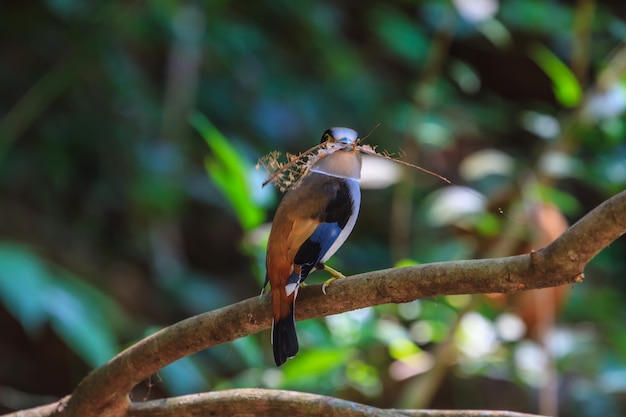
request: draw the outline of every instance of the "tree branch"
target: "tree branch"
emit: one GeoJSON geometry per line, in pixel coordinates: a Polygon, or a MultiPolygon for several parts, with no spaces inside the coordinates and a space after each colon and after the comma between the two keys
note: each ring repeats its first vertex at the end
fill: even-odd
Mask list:
{"type": "Polygon", "coordinates": [[[383,409],[364,405],[331,397],[306,393],[264,389],[235,389],[224,391],[205,393],[132,404],[127,417],[191,417],[203,415],[253,415],[259,417],[265,416],[272,417],[279,415],[297,415],[303,417],[311,416],[340,417],[362,417],[369,416],[396,417],[532,417],[539,416],[506,411],[469,410],[405,410],[383,409]]]}
{"type": "MultiPolygon", "coordinates": [[[[585,265],[596,255],[626,231],[626,190],[606,201],[589,213],[546,248],[527,254],[503,258],[435,263],[409,267],[374,271],[345,278],[333,283],[325,297],[317,284],[300,289],[297,313],[298,320],[335,314],[375,305],[390,303],[402,303],[421,298],[442,295],[486,293],[507,293],[521,290],[550,287],[581,282],[585,265]]],[[[128,395],[133,387],[163,367],[181,358],[216,345],[268,329],[271,323],[269,297],[260,299],[255,297],[220,309],[195,316],[163,329],[125,350],[83,379],[58,415],[85,416],[125,416],[130,406],[128,395]]],[[[22,416],[36,416],[22,412],[22,416]]]]}

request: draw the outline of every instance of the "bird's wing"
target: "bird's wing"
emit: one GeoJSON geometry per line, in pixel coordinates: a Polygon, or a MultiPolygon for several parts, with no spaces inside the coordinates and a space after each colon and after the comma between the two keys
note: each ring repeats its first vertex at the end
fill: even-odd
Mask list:
{"type": "Polygon", "coordinates": [[[338,238],[353,210],[352,201],[349,190],[345,183],[329,176],[316,173],[311,173],[304,177],[300,187],[286,195],[277,212],[268,245],[268,270],[275,274],[279,274],[290,283],[300,283],[322,259],[338,238]],[[315,195],[315,199],[306,199],[310,195],[315,195]]]}
{"type": "Polygon", "coordinates": [[[334,244],[343,229],[336,222],[330,223],[325,222],[318,225],[313,233],[300,247],[294,258],[294,264],[301,266],[301,277],[305,278],[308,274],[322,259],[331,246],[334,244]]]}
{"type": "Polygon", "coordinates": [[[338,238],[352,212],[352,201],[347,188],[343,183],[330,179],[325,181],[321,188],[325,191],[319,205],[314,213],[309,218],[296,220],[291,231],[302,230],[302,233],[297,233],[297,245],[289,248],[296,251],[293,258],[293,264],[301,267],[300,276],[303,280],[308,274],[322,259],[338,238]]]}
{"type": "Polygon", "coordinates": [[[318,215],[313,218],[299,218],[294,220],[289,234],[287,238],[288,258],[293,260],[304,242],[312,236],[320,224],[319,215],[318,215]]]}

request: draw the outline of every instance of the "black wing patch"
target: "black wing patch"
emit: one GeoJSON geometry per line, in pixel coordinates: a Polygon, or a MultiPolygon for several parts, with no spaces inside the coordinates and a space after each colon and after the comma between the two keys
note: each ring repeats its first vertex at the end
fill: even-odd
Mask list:
{"type": "Polygon", "coordinates": [[[325,192],[332,195],[327,206],[320,216],[321,223],[314,232],[302,245],[296,254],[294,260],[294,264],[299,265],[301,270],[298,282],[302,282],[306,278],[313,268],[317,265],[337,239],[340,234],[347,223],[353,211],[353,204],[348,185],[344,179],[331,178],[322,184],[322,186],[325,192]]]}

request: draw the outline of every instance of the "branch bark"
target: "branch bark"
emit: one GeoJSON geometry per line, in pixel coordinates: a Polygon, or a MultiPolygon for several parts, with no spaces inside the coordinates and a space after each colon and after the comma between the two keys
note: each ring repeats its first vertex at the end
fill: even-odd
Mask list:
{"type": "Polygon", "coordinates": [[[128,417],[189,417],[209,415],[229,415],[234,416],[253,415],[259,417],[272,417],[282,415],[290,416],[315,417],[321,416],[330,417],[369,417],[373,416],[388,417],[525,417],[539,417],[535,415],[505,411],[471,410],[408,410],[382,409],[326,396],[297,392],[262,389],[234,389],[225,391],[197,394],[161,400],[151,401],[131,405],[128,417]]]}
{"type": "MultiPolygon", "coordinates": [[[[404,303],[415,299],[440,295],[490,293],[507,293],[522,290],[550,287],[581,282],[585,265],[602,250],[626,232],[626,191],[609,199],[586,215],[550,245],[536,252],[504,258],[446,262],[375,271],[348,277],[334,282],[324,297],[318,285],[306,286],[299,291],[297,320],[326,316],[384,303],[404,303]]],[[[62,400],[55,409],[55,416],[128,416],[130,412],[138,412],[138,405],[131,405],[128,396],[133,387],[163,367],[181,358],[216,345],[268,329],[271,324],[269,297],[259,298],[255,297],[220,309],[189,318],[159,331],[125,350],[84,378],[67,401],[62,400]]],[[[20,416],[36,416],[34,409],[21,412],[20,416]]]]}

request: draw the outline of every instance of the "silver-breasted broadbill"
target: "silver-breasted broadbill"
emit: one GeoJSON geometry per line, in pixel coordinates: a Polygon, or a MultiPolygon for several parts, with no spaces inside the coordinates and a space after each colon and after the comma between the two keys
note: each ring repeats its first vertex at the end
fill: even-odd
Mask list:
{"type": "Polygon", "coordinates": [[[276,211],[268,242],[266,262],[266,279],[271,285],[271,295],[273,315],[272,340],[275,363],[280,366],[289,358],[295,356],[299,348],[295,325],[294,311],[298,288],[312,271],[324,268],[334,276],[324,286],[341,275],[324,264],[334,254],[345,241],[355,226],[360,206],[360,190],[361,156],[357,149],[358,135],[354,130],[342,126],[326,130],[321,140],[325,145],[325,149],[293,187],[284,196],[276,211]]]}

